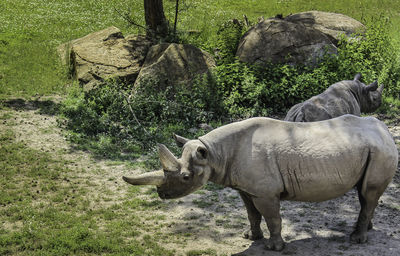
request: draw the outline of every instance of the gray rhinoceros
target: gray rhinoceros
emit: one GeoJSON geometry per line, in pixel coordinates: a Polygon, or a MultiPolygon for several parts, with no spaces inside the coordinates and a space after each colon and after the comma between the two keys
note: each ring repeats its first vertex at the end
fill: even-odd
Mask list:
{"type": "Polygon", "coordinates": [[[294,105],[288,112],[284,120],[286,121],[299,122],[308,122],[326,120],[346,114],[351,114],[360,116],[362,112],[373,112],[380,106],[381,102],[382,92],[384,87],[382,84],[378,89],[378,85],[377,81],[367,86],[359,81],[361,77],[361,74],[357,74],[353,80],[345,80],[334,84],[327,88],[324,92],[309,99],[304,102],[294,105]]]}
{"type": "Polygon", "coordinates": [[[260,224],[263,215],[270,232],[270,238],[266,243],[266,249],[283,250],[284,244],[281,234],[280,200],[288,200],[317,202],[339,197],[354,187],[358,189],[361,208],[355,229],[351,236],[352,241],[362,243],[367,242],[367,230],[372,227],[371,220],[379,199],[397,170],[398,152],[392,137],[384,123],[372,117],[363,118],[350,115],[346,115],[326,121],[305,123],[286,122],[263,117],[253,118],[220,127],[197,139],[191,140],[176,136],[178,142],[184,144],[181,158],[177,159],[164,145],[159,144],[159,155],[162,166],[162,170],[142,174],[131,178],[123,177],[126,182],[135,185],[156,185],[159,196],[165,200],[184,196],[200,188],[209,181],[238,190],[246,207],[251,228],[245,232],[245,237],[255,240],[263,237],[260,224]]]}

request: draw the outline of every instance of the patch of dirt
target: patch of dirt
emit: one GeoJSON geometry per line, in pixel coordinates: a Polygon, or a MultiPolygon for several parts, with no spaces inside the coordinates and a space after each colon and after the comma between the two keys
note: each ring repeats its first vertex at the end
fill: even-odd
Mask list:
{"type": "MultiPolygon", "coordinates": [[[[348,238],[352,230],[360,209],[356,192],[352,191],[337,199],[318,203],[309,203],[282,201],[281,206],[283,225],[282,235],[287,244],[282,252],[264,251],[263,240],[252,241],[242,238],[242,232],[249,226],[245,208],[237,192],[231,189],[220,189],[211,185],[206,189],[177,200],[171,200],[168,204],[168,211],[149,212],[149,216],[155,213],[165,215],[165,223],[160,230],[153,230],[165,234],[181,234],[182,240],[171,239],[165,242],[164,247],[176,250],[176,255],[185,255],[189,251],[203,251],[203,255],[301,255],[368,255],[391,256],[400,255],[400,174],[399,170],[381,198],[374,217],[374,229],[370,231],[368,244],[351,244],[348,238]]],[[[111,161],[95,159],[87,152],[78,151],[72,148],[63,135],[63,131],[58,127],[56,117],[42,109],[40,102],[16,102],[9,104],[10,109],[0,109],[0,116],[9,113],[13,118],[0,121],[0,129],[6,126],[13,127],[18,140],[35,149],[50,153],[66,161],[66,165],[72,170],[71,175],[82,180],[88,190],[88,196],[97,198],[106,192],[108,199],[98,201],[96,207],[106,207],[114,203],[123,201],[129,186],[120,179],[124,175],[132,175],[143,171],[130,169],[123,163],[117,164],[111,161]]],[[[400,148],[400,125],[388,127],[400,148]]],[[[269,236],[265,222],[262,226],[265,237],[269,236]]],[[[142,195],[151,200],[150,195],[142,195]]]]}

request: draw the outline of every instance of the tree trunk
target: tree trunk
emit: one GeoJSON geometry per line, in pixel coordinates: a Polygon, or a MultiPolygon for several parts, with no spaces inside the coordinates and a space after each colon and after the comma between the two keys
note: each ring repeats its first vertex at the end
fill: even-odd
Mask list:
{"type": "Polygon", "coordinates": [[[163,4],[162,0],[144,0],[145,17],[146,27],[146,35],[151,38],[158,37],[166,37],[168,34],[168,23],[164,14],[163,5],[163,4]]]}

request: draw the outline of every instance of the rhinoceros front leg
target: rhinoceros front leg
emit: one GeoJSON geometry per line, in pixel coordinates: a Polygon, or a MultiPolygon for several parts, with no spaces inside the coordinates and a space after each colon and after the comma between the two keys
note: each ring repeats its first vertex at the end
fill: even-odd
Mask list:
{"type": "Polygon", "coordinates": [[[280,202],[279,197],[263,198],[257,197],[259,198],[253,198],[253,202],[256,208],[262,215],[266,221],[270,233],[270,237],[266,244],[266,249],[280,251],[284,248],[284,242],[281,236],[282,222],[280,214],[280,202]]]}
{"type": "Polygon", "coordinates": [[[245,239],[256,240],[263,238],[263,234],[261,230],[260,225],[262,217],[261,213],[256,209],[250,196],[244,192],[240,191],[239,192],[239,193],[245,205],[247,211],[248,217],[250,224],[250,229],[246,230],[243,235],[245,239]]]}

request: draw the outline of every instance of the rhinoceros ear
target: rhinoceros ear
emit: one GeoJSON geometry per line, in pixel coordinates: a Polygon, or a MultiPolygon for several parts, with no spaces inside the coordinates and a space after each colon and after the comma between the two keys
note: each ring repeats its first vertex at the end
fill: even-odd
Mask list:
{"type": "Polygon", "coordinates": [[[177,145],[180,147],[183,147],[185,143],[186,143],[190,140],[176,134],[173,134],[175,140],[177,145]]]}
{"type": "Polygon", "coordinates": [[[168,149],[165,145],[161,144],[158,144],[158,151],[161,164],[162,164],[163,170],[168,171],[178,171],[180,167],[178,160],[168,149]]]}
{"type": "MultiPolygon", "coordinates": [[[[208,160],[208,151],[206,147],[202,146],[198,146],[195,153],[196,162],[199,164],[207,164],[208,160]]],[[[204,173],[204,168],[199,168],[197,169],[196,170],[196,174],[200,176],[201,175],[204,173]]]]}
{"type": "Polygon", "coordinates": [[[360,74],[362,73],[357,73],[354,78],[353,80],[355,81],[359,81],[360,80],[362,75],[360,74]]]}
{"type": "Polygon", "coordinates": [[[368,90],[366,91],[373,91],[377,90],[378,86],[378,82],[376,81],[374,82],[369,85],[368,85],[366,89],[368,90]]]}
{"type": "Polygon", "coordinates": [[[206,147],[202,146],[199,146],[197,149],[196,153],[196,157],[200,160],[203,160],[207,159],[208,155],[208,149],[207,151],[206,147]]]}

